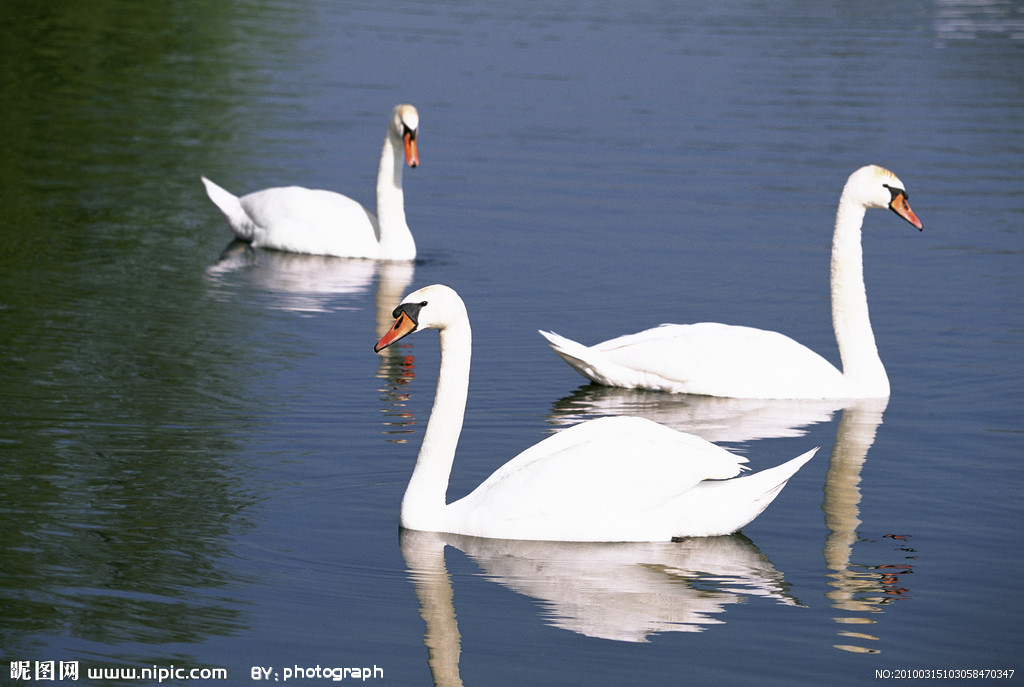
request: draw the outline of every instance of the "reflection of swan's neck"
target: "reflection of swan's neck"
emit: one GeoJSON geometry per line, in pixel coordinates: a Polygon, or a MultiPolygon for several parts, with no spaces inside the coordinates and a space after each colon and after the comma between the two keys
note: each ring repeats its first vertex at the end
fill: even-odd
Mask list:
{"type": "Polygon", "coordinates": [[[835,441],[824,486],[824,499],[822,507],[825,514],[825,523],[829,530],[823,555],[830,570],[845,571],[849,567],[852,549],[857,537],[857,528],[860,523],[859,512],[861,471],[868,452],[873,444],[887,404],[887,399],[868,399],[849,406],[844,409],[837,427],[835,441]]]}
{"type": "Polygon", "coordinates": [[[848,396],[880,397],[889,396],[889,382],[883,365],[879,357],[870,321],[863,272],[863,257],[861,241],[861,229],[866,209],[863,204],[854,201],[844,189],[837,212],[831,259],[831,291],[833,324],[842,363],[844,377],[848,382],[848,396]]]}
{"type": "Polygon", "coordinates": [[[379,167],[376,193],[379,240],[382,255],[389,259],[415,259],[415,243],[406,221],[404,206],[404,196],[402,188],[403,161],[404,149],[397,143],[390,129],[385,137],[379,167]]]}
{"type": "MultiPolygon", "coordinates": [[[[876,577],[864,572],[863,567],[851,564],[853,549],[859,538],[857,529],[860,523],[859,512],[861,472],[882,420],[888,399],[863,399],[844,409],[837,429],[835,443],[824,485],[824,500],[822,506],[828,531],[823,551],[826,566],[831,572],[827,575],[830,588],[825,595],[832,603],[833,607],[854,613],[868,613],[878,611],[885,594],[876,577]]],[[[854,622],[865,623],[872,622],[865,618],[851,618],[843,616],[835,619],[841,623],[854,622]]],[[[840,647],[849,650],[859,650],[848,646],[840,647]]]]}
{"type": "Polygon", "coordinates": [[[464,316],[440,331],[440,346],[441,360],[435,399],[416,464],[402,502],[401,522],[404,527],[421,530],[444,531],[442,520],[445,511],[447,487],[463,422],[468,392],[472,337],[468,317],[464,316]]]}
{"type": "Polygon", "coordinates": [[[453,604],[453,589],[445,566],[444,553],[445,543],[437,534],[402,530],[400,543],[420,604],[420,613],[426,625],[424,643],[428,650],[428,663],[436,687],[462,687],[463,683],[459,674],[460,637],[453,604]]]}
{"type": "MultiPolygon", "coordinates": [[[[394,321],[393,313],[395,306],[399,304],[414,276],[415,266],[413,262],[399,261],[385,261],[377,263],[377,290],[375,296],[376,322],[376,335],[379,340],[391,327],[394,321]]],[[[390,347],[381,351],[382,354],[397,355],[395,347],[390,347]]]]}

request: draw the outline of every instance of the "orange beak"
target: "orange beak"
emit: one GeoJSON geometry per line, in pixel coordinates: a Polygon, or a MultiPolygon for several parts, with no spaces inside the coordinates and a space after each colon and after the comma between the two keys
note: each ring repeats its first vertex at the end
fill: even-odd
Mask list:
{"type": "Polygon", "coordinates": [[[416,330],[416,323],[403,310],[398,316],[393,326],[377,343],[374,347],[374,351],[377,353],[416,330]]]}
{"type": "Polygon", "coordinates": [[[889,205],[890,209],[920,230],[923,230],[923,225],[911,208],[904,193],[896,193],[889,205]]]}
{"type": "Polygon", "coordinates": [[[403,136],[404,151],[405,153],[406,161],[410,168],[414,168],[418,166],[419,162],[415,132],[407,130],[403,136]]]}

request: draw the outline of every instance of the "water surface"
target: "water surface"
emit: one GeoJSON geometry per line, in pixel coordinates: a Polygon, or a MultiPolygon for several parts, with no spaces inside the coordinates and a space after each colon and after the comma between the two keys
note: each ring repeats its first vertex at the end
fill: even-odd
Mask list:
{"type": "Polygon", "coordinates": [[[881,16],[859,4],[724,2],[709,6],[595,3],[560,9],[541,3],[259,3],[243,1],[197,8],[160,3],[130,10],[114,1],[14,9],[3,31],[0,292],[0,360],[5,398],[1,419],[0,679],[11,678],[8,662],[76,661],[87,666],[226,667],[230,683],[249,683],[254,666],[378,666],[390,684],[610,684],[749,683],[770,675],[791,684],[862,684],[880,669],[1020,669],[1020,562],[1024,253],[1024,14],[1017,3],[896,2],[881,16]],[[400,294],[435,281],[453,285],[468,303],[476,343],[468,413],[448,495],[462,496],[511,456],[568,423],[610,413],[638,414],[702,435],[745,454],[757,470],[821,445],[822,449],[769,509],[739,535],[679,545],[563,546],[398,533],[397,511],[429,412],[437,371],[437,338],[423,333],[383,358],[371,348],[400,294]],[[870,212],[865,222],[865,268],[873,325],[894,391],[887,404],[742,404],[590,387],[551,352],[535,330],[549,328],[588,344],[664,322],[719,321],[781,330],[837,362],[828,304],[828,251],[837,195],[849,173],[866,162],[886,165],[902,178],[926,230],[920,234],[887,212],[870,212]],[[370,205],[386,114],[401,101],[421,110],[420,167],[405,173],[407,211],[421,254],[412,266],[283,255],[237,246],[202,190],[201,173],[238,192],[291,183],[340,190],[370,205]]]}

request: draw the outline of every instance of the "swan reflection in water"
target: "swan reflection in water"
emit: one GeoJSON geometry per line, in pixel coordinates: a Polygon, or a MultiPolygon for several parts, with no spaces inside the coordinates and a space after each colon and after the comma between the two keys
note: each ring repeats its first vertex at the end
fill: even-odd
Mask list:
{"type": "Polygon", "coordinates": [[[785,401],[707,397],[587,385],[555,403],[550,419],[555,431],[583,420],[606,415],[629,414],[640,415],[714,442],[747,442],[761,439],[802,436],[812,424],[833,420],[834,412],[841,411],[824,487],[822,507],[827,533],[823,550],[829,588],[825,595],[835,609],[844,612],[834,619],[842,627],[836,649],[859,653],[878,653],[877,637],[863,630],[877,623],[875,616],[896,600],[908,597],[907,576],[913,572],[913,552],[904,533],[888,533],[870,539],[859,534],[861,473],[889,399],[785,401]],[[886,556],[886,562],[868,563],[856,562],[854,553],[857,546],[872,556],[886,556]],[[884,553],[872,545],[883,543],[884,553]]]}
{"type": "Polygon", "coordinates": [[[835,411],[843,407],[844,401],[833,399],[793,400],[743,399],[675,394],[637,389],[629,389],[587,384],[555,403],[549,421],[558,430],[585,420],[608,415],[635,415],[647,418],[681,431],[689,432],[714,443],[751,441],[759,439],[803,436],[810,425],[831,421],[835,411]]]}
{"type": "MultiPolygon", "coordinates": [[[[907,543],[909,536],[897,533],[887,533],[873,542],[858,533],[861,472],[882,420],[888,399],[866,399],[850,403],[842,412],[824,486],[823,510],[828,531],[823,552],[827,570],[827,583],[830,588],[825,595],[835,609],[844,612],[833,619],[843,627],[839,632],[842,642],[834,645],[838,649],[855,653],[879,653],[880,649],[873,645],[879,638],[865,630],[879,621],[873,618],[896,600],[909,597],[906,576],[913,572],[913,565],[907,562],[917,557],[907,543]],[[873,544],[886,539],[886,556],[892,556],[891,550],[897,551],[898,562],[866,564],[855,562],[855,547],[867,551],[873,544]]],[[[883,555],[872,550],[872,555],[883,555]]]]}
{"type": "MultiPolygon", "coordinates": [[[[383,336],[393,322],[392,311],[401,300],[414,277],[415,263],[411,261],[381,261],[292,253],[254,248],[247,242],[235,240],[226,247],[218,261],[207,269],[206,274],[215,298],[227,300],[241,287],[256,290],[264,295],[270,308],[306,315],[364,308],[376,280],[376,289],[373,293],[376,337],[383,336]]],[[[384,351],[380,356],[377,376],[387,381],[381,390],[385,421],[393,426],[397,441],[402,441],[413,423],[405,407],[408,395],[405,385],[412,376],[412,359],[397,348],[384,351]]]]}
{"type": "Polygon", "coordinates": [[[722,616],[730,605],[758,597],[793,607],[801,605],[789,592],[783,576],[749,539],[742,535],[689,538],[679,542],[632,543],[592,543],[501,540],[407,530],[401,530],[401,547],[426,625],[425,643],[428,649],[430,666],[436,685],[461,685],[458,672],[460,638],[454,611],[453,592],[443,556],[446,545],[462,550],[480,567],[487,578],[542,603],[548,624],[591,637],[641,643],[657,632],[697,632],[725,622],[722,616]]]}
{"type": "Polygon", "coordinates": [[[399,303],[414,275],[415,265],[412,261],[381,261],[292,253],[254,248],[247,242],[235,240],[226,247],[218,261],[205,270],[216,298],[227,299],[242,285],[260,290],[266,294],[271,308],[306,314],[323,313],[339,310],[362,308],[362,298],[370,293],[375,278],[378,284],[375,296],[377,329],[391,326],[391,310],[399,303]]]}

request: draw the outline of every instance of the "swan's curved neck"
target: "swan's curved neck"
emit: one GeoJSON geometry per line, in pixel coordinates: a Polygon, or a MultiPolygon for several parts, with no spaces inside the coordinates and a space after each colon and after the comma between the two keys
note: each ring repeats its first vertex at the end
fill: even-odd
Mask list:
{"type": "Polygon", "coordinates": [[[850,396],[881,397],[889,395],[889,382],[878,352],[870,321],[863,272],[863,259],[861,231],[866,210],[863,204],[853,201],[845,191],[840,200],[833,239],[831,266],[831,292],[833,325],[843,367],[843,375],[848,383],[850,396]]]}
{"type": "Polygon", "coordinates": [[[415,255],[415,243],[406,221],[404,206],[404,194],[402,188],[403,162],[404,152],[401,145],[396,145],[390,130],[385,137],[379,166],[376,192],[377,212],[381,256],[392,259],[413,259],[415,255]]]}
{"type": "Polygon", "coordinates": [[[468,317],[439,331],[441,359],[436,395],[415,467],[403,499],[401,509],[401,522],[403,527],[420,530],[445,531],[443,523],[449,479],[463,422],[468,392],[472,338],[468,317]]]}

